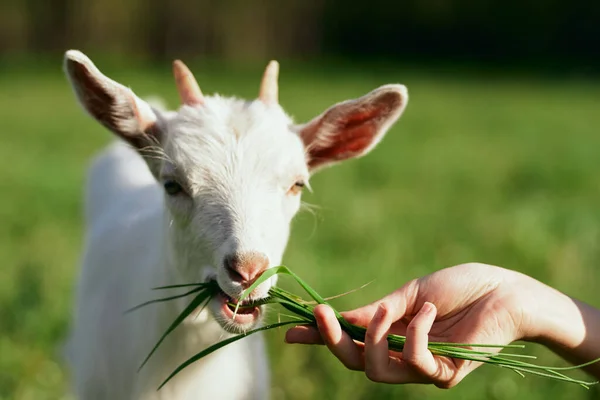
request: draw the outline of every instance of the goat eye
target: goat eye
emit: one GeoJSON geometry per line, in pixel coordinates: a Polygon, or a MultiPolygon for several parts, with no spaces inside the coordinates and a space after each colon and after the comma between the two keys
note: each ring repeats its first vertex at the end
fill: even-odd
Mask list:
{"type": "Polygon", "coordinates": [[[290,188],[289,192],[292,194],[299,194],[305,186],[305,182],[303,181],[298,181],[294,183],[294,185],[290,188]]]}
{"type": "Polygon", "coordinates": [[[169,180],[164,183],[165,192],[166,191],[169,195],[173,196],[179,194],[183,192],[183,188],[180,184],[173,180],[169,180]]]}

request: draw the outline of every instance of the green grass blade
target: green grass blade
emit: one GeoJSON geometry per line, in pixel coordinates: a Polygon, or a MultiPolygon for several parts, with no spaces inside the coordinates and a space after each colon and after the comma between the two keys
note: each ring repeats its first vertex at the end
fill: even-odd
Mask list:
{"type": "Polygon", "coordinates": [[[160,385],[157,390],[159,390],[165,385],[182,370],[193,363],[212,353],[229,344],[242,339],[248,336],[258,332],[293,324],[298,324],[300,321],[285,321],[283,322],[275,323],[251,330],[245,333],[237,335],[219,342],[209,347],[198,353],[183,363],[172,372],[160,385]]]}
{"type": "Polygon", "coordinates": [[[537,359],[537,357],[532,355],[519,354],[511,353],[501,353],[503,352],[495,354],[496,356],[509,357],[519,358],[528,359],[533,359],[531,360],[537,359]]]}
{"type": "Polygon", "coordinates": [[[508,368],[510,370],[514,372],[521,377],[524,378],[526,377],[523,373],[519,371],[514,369],[508,368]]]}
{"type": "Polygon", "coordinates": [[[205,306],[206,304],[202,305],[209,302],[212,296],[212,291],[206,290],[199,293],[190,303],[179,315],[173,322],[161,337],[155,345],[148,355],[141,364],[138,369],[138,373],[147,362],[157,349],[167,336],[169,334],[178,326],[196,309],[201,305],[205,306]]]}
{"type": "Polygon", "coordinates": [[[161,302],[172,300],[190,295],[204,289],[203,287],[199,287],[201,288],[196,288],[190,291],[186,292],[182,294],[172,296],[148,301],[133,307],[125,311],[124,313],[127,314],[148,305],[161,302]]]}
{"type": "Polygon", "coordinates": [[[429,346],[446,346],[450,345],[454,347],[468,347],[491,348],[516,348],[523,349],[527,346],[519,344],[498,345],[492,344],[484,344],[462,343],[457,343],[435,342],[429,342],[429,346]]]}
{"type": "Polygon", "coordinates": [[[547,369],[555,371],[566,371],[583,368],[597,363],[600,362],[600,358],[598,358],[582,364],[572,366],[562,367],[548,367],[547,369]]]}
{"type": "Polygon", "coordinates": [[[170,289],[188,287],[206,287],[210,285],[210,283],[205,282],[203,283],[199,283],[179,284],[170,285],[155,287],[151,289],[153,290],[159,290],[170,289]]]}
{"type": "Polygon", "coordinates": [[[574,383],[579,385],[587,389],[591,386],[596,384],[599,382],[590,382],[579,380],[564,376],[559,376],[547,373],[537,370],[529,370],[528,368],[512,366],[508,366],[500,365],[502,367],[507,368],[524,373],[528,373],[534,375],[545,377],[570,383],[574,383]]]}
{"type": "MultiPolygon", "coordinates": [[[[335,295],[324,298],[325,301],[328,301],[337,299],[354,293],[359,291],[363,289],[374,282],[374,280],[371,281],[366,283],[357,288],[335,295]]],[[[312,301],[310,302],[305,302],[308,304],[314,304],[317,302],[312,301]]]]}

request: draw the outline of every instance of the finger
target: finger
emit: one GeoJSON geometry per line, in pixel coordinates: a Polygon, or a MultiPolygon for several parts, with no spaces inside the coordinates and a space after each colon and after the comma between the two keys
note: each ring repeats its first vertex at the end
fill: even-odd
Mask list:
{"type": "Polygon", "coordinates": [[[432,353],[428,350],[428,335],[435,320],[437,309],[432,303],[426,302],[407,327],[406,342],[403,350],[402,357],[403,361],[409,366],[418,374],[434,383],[442,383],[451,379],[455,372],[450,368],[449,359],[435,358],[432,353]]]}
{"type": "Polygon", "coordinates": [[[291,328],[287,331],[285,337],[285,342],[291,344],[308,344],[315,345],[313,344],[323,345],[324,343],[322,337],[317,328],[310,326],[302,325],[291,328]]]}
{"type": "Polygon", "coordinates": [[[360,326],[366,327],[372,319],[382,301],[383,300],[378,300],[378,301],[351,311],[341,312],[341,314],[349,323],[354,324],[360,326]]]}
{"type": "Polygon", "coordinates": [[[321,305],[315,306],[314,313],[318,327],[324,342],[332,353],[349,369],[354,370],[364,370],[364,362],[361,349],[354,342],[347,333],[344,332],[336,318],[334,311],[329,306],[321,305]]]}
{"type": "Polygon", "coordinates": [[[405,309],[404,304],[396,303],[389,304],[384,302],[379,305],[376,313],[368,326],[365,338],[365,372],[368,378],[374,381],[388,383],[392,383],[396,382],[398,378],[399,368],[398,363],[394,361],[390,357],[388,342],[387,337],[391,324],[402,317],[405,309]]]}

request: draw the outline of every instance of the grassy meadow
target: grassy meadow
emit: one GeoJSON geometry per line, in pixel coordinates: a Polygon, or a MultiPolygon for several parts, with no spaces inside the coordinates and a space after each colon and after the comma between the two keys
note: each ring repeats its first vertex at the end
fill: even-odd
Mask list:
{"type": "MultiPolygon", "coordinates": [[[[280,102],[299,121],[310,118],[335,102],[361,95],[382,84],[396,82],[407,84],[411,98],[405,114],[377,149],[368,156],[321,172],[312,179],[313,194],[306,192],[303,200],[314,205],[314,213],[305,211],[297,217],[284,261],[324,296],[341,293],[376,279],[362,291],[334,301],[343,310],[375,300],[411,279],[460,262],[479,261],[517,269],[596,306],[600,304],[600,82],[518,76],[454,74],[383,65],[298,65],[282,62],[280,102]]],[[[13,64],[0,67],[0,372],[0,399],[68,399],[68,374],[58,357],[58,346],[67,333],[82,241],[82,190],[88,159],[112,138],[109,133],[85,115],[76,104],[56,58],[54,65],[13,64]]],[[[574,400],[600,398],[600,392],[534,377],[523,379],[509,371],[485,365],[455,388],[447,391],[418,385],[398,386],[372,384],[364,375],[348,371],[324,349],[283,345],[283,331],[267,333],[273,369],[273,399],[362,399],[381,398],[467,400],[485,399],[574,400]]],[[[124,68],[122,63],[98,63],[106,74],[133,88],[139,95],[162,95],[173,108],[178,103],[168,64],[150,67],[138,64],[124,68]]],[[[233,69],[214,64],[193,67],[204,93],[216,92],[255,98],[263,66],[233,69]]],[[[529,345],[527,350],[549,365],[563,362],[540,346],[529,345]]],[[[296,290],[283,276],[280,283],[296,290]]]]}

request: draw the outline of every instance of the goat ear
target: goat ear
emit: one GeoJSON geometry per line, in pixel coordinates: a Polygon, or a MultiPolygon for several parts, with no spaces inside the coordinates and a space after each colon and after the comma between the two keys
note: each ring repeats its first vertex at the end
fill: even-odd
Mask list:
{"type": "Polygon", "coordinates": [[[65,53],[64,64],[64,69],[70,81],[76,95],[83,108],[100,123],[135,147],[140,149],[151,144],[155,144],[158,138],[157,117],[151,107],[145,102],[137,97],[131,90],[103,75],[88,57],[76,50],[70,50],[65,53]]]}
{"type": "Polygon", "coordinates": [[[368,153],[383,137],[387,131],[403,112],[408,101],[408,95],[406,87],[402,85],[394,84],[380,87],[360,98],[336,104],[308,123],[299,128],[299,134],[303,141],[306,148],[309,169],[313,172],[318,169],[347,159],[360,157],[368,153]]]}

